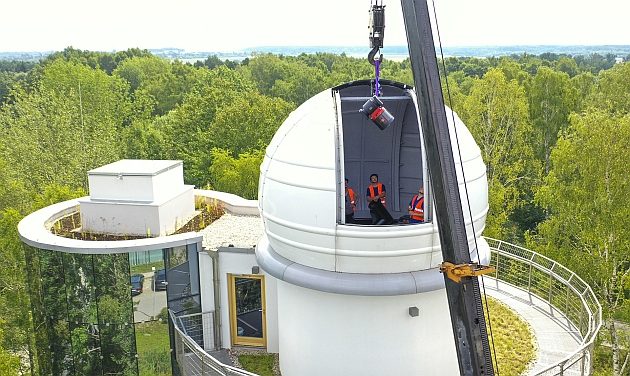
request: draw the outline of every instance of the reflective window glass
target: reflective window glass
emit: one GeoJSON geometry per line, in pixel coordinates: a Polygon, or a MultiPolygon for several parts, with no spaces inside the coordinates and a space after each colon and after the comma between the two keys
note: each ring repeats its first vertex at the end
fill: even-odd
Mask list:
{"type": "Polygon", "coordinates": [[[262,301],[261,279],[245,278],[235,277],[234,280],[236,315],[237,325],[237,336],[263,338],[262,301]]]}
{"type": "Polygon", "coordinates": [[[139,374],[149,376],[164,376],[172,374],[171,368],[170,345],[166,291],[166,271],[163,259],[164,251],[160,250],[138,252],[129,254],[131,294],[133,298],[133,308],[136,350],[137,348],[139,374]]]}
{"type": "Polygon", "coordinates": [[[102,366],[104,375],[136,375],[138,371],[138,367],[135,355],[136,349],[133,324],[112,324],[108,325],[100,325],[101,332],[102,356],[102,366]]]}
{"type": "Polygon", "coordinates": [[[77,324],[88,323],[97,323],[97,310],[93,268],[93,255],[63,253],[66,288],[66,296],[68,304],[68,320],[77,324]]]}
{"type": "Polygon", "coordinates": [[[80,324],[70,323],[70,328],[72,344],[73,363],[76,375],[99,375],[102,373],[101,360],[100,334],[98,325],[94,324],[80,324]]]}

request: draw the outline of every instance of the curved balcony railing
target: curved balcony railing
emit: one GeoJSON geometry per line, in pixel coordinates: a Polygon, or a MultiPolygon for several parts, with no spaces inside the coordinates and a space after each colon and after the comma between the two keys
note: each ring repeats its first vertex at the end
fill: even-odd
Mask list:
{"type": "Polygon", "coordinates": [[[528,303],[536,306],[557,320],[561,320],[567,329],[579,333],[579,346],[570,354],[559,361],[542,369],[535,369],[532,375],[591,375],[593,366],[592,357],[595,338],[602,324],[602,312],[601,307],[590,286],[574,273],[556,262],[537,253],[515,245],[491,238],[486,238],[492,253],[491,265],[496,268],[496,272],[488,275],[495,278],[496,289],[500,291],[501,287],[500,281],[527,293],[528,303]]]}
{"type": "MultiPolygon", "coordinates": [[[[184,321],[181,317],[177,317],[169,310],[170,318],[173,324],[174,330],[175,356],[177,361],[178,371],[177,375],[186,376],[258,376],[258,375],[235,367],[224,364],[206,352],[198,342],[203,342],[202,338],[199,334],[204,326],[204,320],[208,320],[212,321],[213,312],[209,312],[192,315],[188,315],[184,321]]],[[[203,334],[208,335],[204,330],[203,334]]]]}
{"type": "MultiPolygon", "coordinates": [[[[496,283],[495,288],[500,291],[505,284],[525,292],[529,303],[536,306],[557,320],[561,320],[568,331],[579,333],[579,346],[570,354],[559,361],[544,368],[534,370],[533,375],[590,375],[592,371],[592,357],[595,338],[602,324],[602,314],[601,307],[589,285],[568,269],[552,260],[537,253],[515,245],[491,238],[486,238],[492,253],[491,263],[497,270],[490,275],[496,283]]],[[[182,320],[171,313],[171,319],[174,324],[175,344],[176,357],[181,375],[252,376],[257,375],[222,363],[207,353],[190,332],[190,325],[186,325],[182,320]]]]}

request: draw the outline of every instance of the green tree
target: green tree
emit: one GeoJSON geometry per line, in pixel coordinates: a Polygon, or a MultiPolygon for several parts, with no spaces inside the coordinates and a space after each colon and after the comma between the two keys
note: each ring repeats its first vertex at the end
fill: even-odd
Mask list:
{"type": "Polygon", "coordinates": [[[31,92],[17,91],[14,102],[0,108],[0,122],[5,126],[0,129],[0,156],[13,171],[16,177],[23,181],[30,190],[52,183],[57,183],[70,186],[86,185],[86,172],[90,169],[120,159],[120,130],[128,118],[129,102],[126,83],[103,72],[76,63],[57,60],[46,67],[42,72],[41,80],[31,92]]]}
{"type": "Polygon", "coordinates": [[[249,64],[242,69],[249,74],[259,89],[262,94],[279,97],[285,100],[299,105],[316,94],[327,88],[326,77],[328,73],[325,64],[318,64],[315,66],[310,66],[302,60],[294,58],[282,58],[272,55],[261,55],[249,61],[249,64]]]}
{"type": "Polygon", "coordinates": [[[133,123],[122,131],[125,146],[124,157],[128,159],[167,159],[167,152],[163,133],[160,128],[153,126],[150,120],[141,120],[133,123]]]}
{"type": "Polygon", "coordinates": [[[23,181],[19,180],[11,167],[0,157],[0,181],[3,182],[0,186],[0,211],[4,210],[11,207],[24,212],[26,208],[30,206],[30,194],[23,181]]]}
{"type": "Polygon", "coordinates": [[[236,158],[232,157],[229,151],[216,148],[211,151],[212,161],[212,166],[210,167],[211,183],[211,187],[214,189],[235,194],[248,199],[254,199],[257,197],[258,185],[258,180],[260,172],[260,168],[264,155],[264,151],[260,150],[241,154],[236,158]]]}
{"type": "Polygon", "coordinates": [[[538,165],[534,158],[530,140],[532,131],[528,116],[528,107],[524,89],[514,80],[508,81],[501,70],[494,68],[473,83],[470,95],[465,98],[460,115],[480,147],[483,159],[486,164],[489,189],[489,211],[485,233],[489,236],[507,239],[512,239],[518,235],[510,222],[510,218],[516,209],[523,204],[523,200],[529,187],[538,181],[538,165]]]}
{"type": "Polygon", "coordinates": [[[536,197],[537,201],[548,210],[549,218],[539,225],[537,234],[529,238],[529,245],[570,268],[587,281],[595,290],[604,309],[605,326],[608,331],[612,350],[611,366],[614,375],[627,374],[621,365],[630,357],[627,349],[621,349],[617,323],[614,319],[615,313],[625,305],[629,297],[628,280],[630,273],[630,229],[627,222],[630,217],[630,181],[627,173],[630,162],[627,146],[630,141],[630,116],[611,116],[605,112],[593,110],[582,116],[572,116],[570,128],[559,141],[551,156],[552,167],[536,197]]]}
{"type": "Polygon", "coordinates": [[[140,102],[140,109],[147,108],[147,104],[152,104],[151,115],[163,115],[181,103],[184,97],[190,90],[195,77],[194,73],[196,69],[177,61],[173,62],[153,56],[134,57],[124,61],[114,70],[113,74],[126,80],[129,84],[135,100],[140,102]]]}
{"type": "Polygon", "coordinates": [[[0,106],[4,103],[10,100],[11,89],[15,86],[19,84],[25,79],[26,75],[25,73],[21,73],[7,72],[0,71],[0,106]]]}
{"type": "Polygon", "coordinates": [[[546,67],[540,67],[533,79],[528,91],[530,116],[533,124],[536,137],[534,143],[537,147],[535,151],[537,156],[543,163],[545,175],[549,172],[551,150],[555,145],[559,132],[567,127],[569,114],[575,109],[577,100],[577,92],[566,73],[558,72],[546,67]]]}
{"type": "Polygon", "coordinates": [[[566,73],[569,77],[573,78],[575,76],[579,73],[579,69],[574,59],[566,56],[558,59],[555,65],[555,70],[566,73]]]}
{"type": "Polygon", "coordinates": [[[590,99],[589,104],[613,114],[617,114],[621,115],[630,113],[630,63],[624,63],[622,64],[617,64],[611,69],[603,71],[599,74],[597,87],[590,99]]]}
{"type": "MultiPolygon", "coordinates": [[[[20,367],[20,361],[19,357],[15,356],[4,350],[2,345],[0,345],[0,374],[8,376],[19,375],[20,367]]],[[[0,319],[0,343],[4,342],[4,337],[2,329],[4,322],[0,319]]]]}
{"type": "Polygon", "coordinates": [[[596,76],[589,72],[583,72],[571,78],[571,84],[575,87],[577,94],[576,108],[576,112],[581,112],[586,105],[587,101],[591,96],[596,86],[596,76]]]}
{"type": "MultiPolygon", "coordinates": [[[[363,79],[370,79],[374,78],[374,67],[365,59],[360,59],[349,57],[343,57],[333,62],[331,70],[331,75],[329,81],[331,87],[347,82],[363,79]]],[[[384,64],[384,69],[387,69],[387,63],[384,64]]]]}
{"type": "Polygon", "coordinates": [[[209,180],[208,169],[211,163],[211,159],[207,151],[216,146],[216,139],[210,129],[217,113],[224,107],[250,92],[256,91],[256,85],[240,71],[234,71],[222,66],[211,71],[203,70],[200,75],[200,79],[186,97],[180,106],[154,122],[154,126],[160,129],[164,137],[165,147],[165,155],[173,159],[182,159],[186,168],[184,172],[186,181],[199,187],[206,185],[209,180]]]}
{"type": "Polygon", "coordinates": [[[522,69],[521,65],[517,62],[509,58],[503,57],[505,58],[500,59],[497,68],[501,70],[504,74],[507,80],[510,81],[514,80],[520,84],[518,85],[526,85],[531,77],[528,72],[522,69]]]}
{"type": "Polygon", "coordinates": [[[219,66],[225,65],[227,68],[234,69],[240,64],[236,61],[226,60],[222,60],[216,55],[211,55],[202,62],[200,61],[195,62],[194,67],[205,67],[209,69],[213,69],[219,66]]]}
{"type": "Polygon", "coordinates": [[[232,102],[219,109],[209,129],[209,133],[214,137],[214,145],[230,151],[235,156],[247,151],[258,150],[266,147],[278,128],[293,109],[294,105],[279,98],[271,98],[255,92],[247,92],[240,96],[236,97],[232,102]]]}
{"type": "Polygon", "coordinates": [[[100,69],[104,71],[110,75],[120,63],[130,58],[152,56],[148,50],[143,50],[136,48],[129,49],[124,51],[119,51],[115,53],[99,52],[76,49],[70,46],[61,51],[50,54],[43,62],[44,67],[50,62],[55,61],[59,59],[80,64],[85,65],[94,69],[100,69]]]}
{"type": "MultiPolygon", "coordinates": [[[[0,272],[2,276],[0,280],[0,332],[4,332],[0,344],[0,349],[9,349],[13,354],[24,353],[29,353],[30,319],[30,309],[26,286],[26,281],[24,277],[25,263],[20,240],[17,233],[17,225],[23,216],[16,210],[10,209],[0,211],[0,257],[2,261],[0,272]]],[[[14,357],[0,352],[0,370],[4,360],[6,368],[12,365],[14,357]]],[[[19,362],[17,369],[22,368],[19,362]]]]}

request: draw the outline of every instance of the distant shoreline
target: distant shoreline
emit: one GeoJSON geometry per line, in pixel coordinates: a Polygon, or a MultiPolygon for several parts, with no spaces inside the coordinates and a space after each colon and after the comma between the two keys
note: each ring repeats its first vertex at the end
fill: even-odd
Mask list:
{"type": "MultiPolygon", "coordinates": [[[[222,60],[231,60],[240,61],[246,58],[250,58],[258,54],[272,54],[290,56],[297,56],[301,54],[329,53],[334,54],[343,54],[353,57],[365,57],[370,49],[364,46],[259,46],[231,52],[219,51],[188,51],[177,48],[170,48],[148,49],[154,55],[172,60],[180,60],[188,62],[203,61],[209,56],[216,56],[222,60]]],[[[528,54],[533,55],[539,55],[547,53],[554,54],[563,54],[572,56],[597,54],[606,55],[610,54],[627,59],[630,55],[630,45],[515,45],[513,46],[485,46],[443,47],[443,53],[445,57],[474,57],[481,58],[528,54]]],[[[32,51],[30,52],[0,52],[0,60],[38,61],[56,51],[32,51]]],[[[407,46],[389,46],[381,50],[385,59],[400,61],[405,59],[408,55],[407,46]]],[[[115,51],[98,51],[102,52],[117,52],[115,51]]]]}

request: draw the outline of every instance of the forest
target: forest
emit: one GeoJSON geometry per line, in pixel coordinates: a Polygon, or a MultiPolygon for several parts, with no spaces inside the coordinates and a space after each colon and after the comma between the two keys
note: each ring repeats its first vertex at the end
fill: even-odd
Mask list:
{"type": "MultiPolygon", "coordinates": [[[[37,355],[30,351],[35,339],[26,276],[25,253],[17,234],[17,224],[25,215],[53,203],[87,194],[87,170],[124,158],[184,160],[186,184],[234,193],[250,199],[256,199],[259,169],[266,145],[288,114],[313,95],[344,82],[374,77],[373,68],[367,60],[327,53],[293,56],[262,54],[239,61],[223,61],[213,55],[194,64],[165,60],[139,48],[112,53],[92,52],[68,48],[37,63],[0,60],[0,375],[30,374],[37,355]]],[[[457,112],[478,142],[487,168],[490,210],[484,235],[522,245],[552,258],[572,270],[593,287],[603,308],[604,324],[596,345],[595,375],[628,375],[630,365],[630,179],[628,174],[630,163],[630,63],[615,63],[615,55],[568,55],[548,53],[536,56],[527,54],[486,58],[447,57],[439,61],[446,104],[457,112]]],[[[385,56],[381,74],[382,78],[414,85],[409,60],[391,61],[385,56]]]]}

